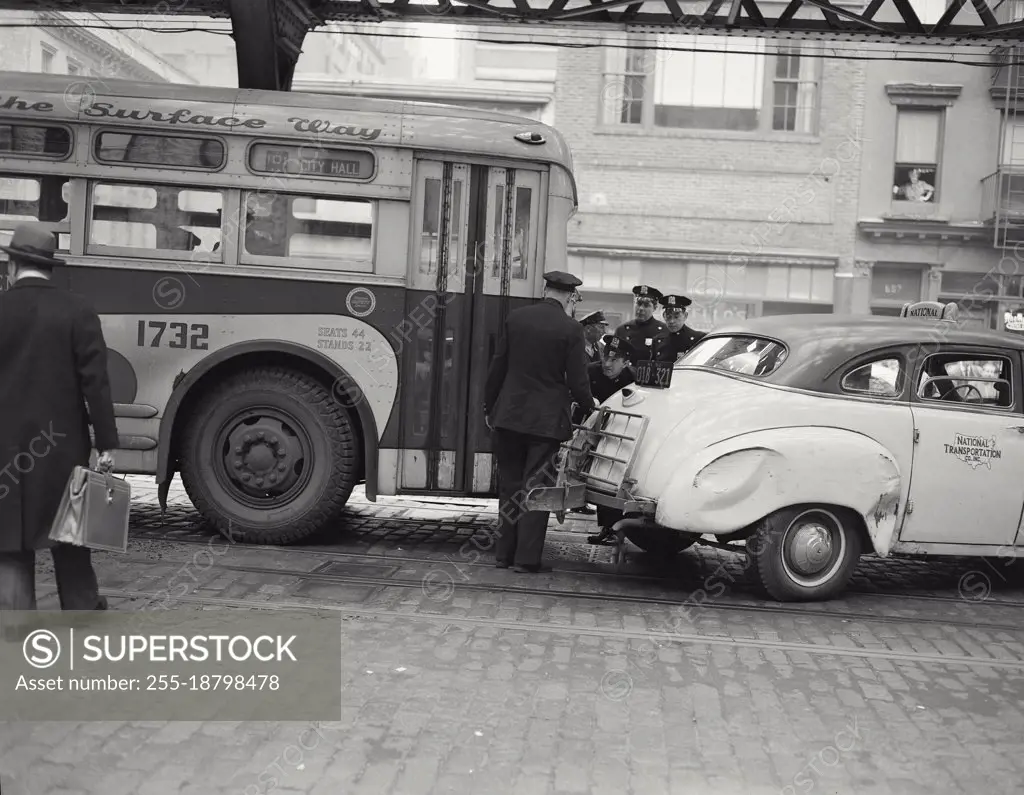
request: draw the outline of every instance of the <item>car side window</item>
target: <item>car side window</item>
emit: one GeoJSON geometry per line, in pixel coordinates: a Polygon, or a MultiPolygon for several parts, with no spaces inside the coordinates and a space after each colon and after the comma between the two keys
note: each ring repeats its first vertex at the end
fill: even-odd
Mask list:
{"type": "Polygon", "coordinates": [[[895,357],[889,357],[860,365],[849,371],[841,380],[840,387],[844,391],[880,397],[898,397],[902,391],[904,376],[901,358],[895,357]]]}
{"type": "Polygon", "coordinates": [[[966,354],[934,354],[925,361],[918,384],[918,398],[928,402],[947,402],[999,408],[1013,407],[1012,366],[1008,357],[966,354]]]}

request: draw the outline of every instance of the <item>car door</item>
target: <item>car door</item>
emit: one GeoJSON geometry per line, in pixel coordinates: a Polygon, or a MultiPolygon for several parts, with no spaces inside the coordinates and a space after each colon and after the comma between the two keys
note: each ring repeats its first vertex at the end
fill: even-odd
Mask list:
{"type": "Polygon", "coordinates": [[[980,545],[1003,545],[1012,543],[1017,534],[1024,500],[1024,421],[1021,390],[1020,359],[1015,351],[950,345],[939,352],[929,351],[919,358],[911,406],[916,430],[909,497],[910,503],[899,541],[980,545]]]}

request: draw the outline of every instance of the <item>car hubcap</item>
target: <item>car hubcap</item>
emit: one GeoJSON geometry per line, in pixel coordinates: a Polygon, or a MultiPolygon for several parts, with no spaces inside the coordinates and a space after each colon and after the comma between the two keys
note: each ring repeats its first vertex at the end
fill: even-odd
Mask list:
{"type": "Polygon", "coordinates": [[[846,541],[843,528],[839,520],[828,511],[812,510],[800,515],[793,520],[784,536],[782,547],[782,563],[788,577],[794,582],[805,587],[814,587],[827,582],[840,570],[846,553],[846,541]]]}
{"type": "Polygon", "coordinates": [[[820,523],[814,522],[801,525],[795,531],[790,542],[789,555],[791,564],[796,571],[805,576],[819,573],[827,565],[833,554],[833,545],[830,531],[820,523]]]}
{"type": "Polygon", "coordinates": [[[304,487],[312,467],[312,447],[300,424],[289,417],[271,409],[253,409],[241,413],[230,419],[222,428],[218,441],[219,474],[236,498],[248,504],[265,508],[285,503],[304,487]]]}

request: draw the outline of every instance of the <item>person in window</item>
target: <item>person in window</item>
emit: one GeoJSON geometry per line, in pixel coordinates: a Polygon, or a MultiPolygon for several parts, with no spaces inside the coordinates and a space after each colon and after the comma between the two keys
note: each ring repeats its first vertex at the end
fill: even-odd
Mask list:
{"type": "Polygon", "coordinates": [[[921,202],[927,202],[931,201],[935,191],[934,187],[922,179],[923,173],[921,169],[911,169],[909,173],[909,182],[902,187],[903,198],[908,201],[921,202]]]}
{"type": "Polygon", "coordinates": [[[665,334],[655,340],[655,360],[673,363],[697,344],[707,333],[695,330],[685,325],[688,314],[688,307],[693,303],[688,297],[680,295],[666,295],[662,297],[663,315],[667,330],[665,334]]]}
{"type": "Polygon", "coordinates": [[[647,285],[638,285],[633,288],[635,312],[635,319],[619,326],[615,332],[615,336],[627,340],[635,353],[634,362],[654,359],[655,340],[667,333],[667,326],[654,318],[654,313],[662,296],[661,291],[647,285]]]}
{"type": "Polygon", "coordinates": [[[603,357],[604,343],[602,339],[607,327],[606,319],[602,311],[598,310],[585,316],[579,321],[584,330],[585,352],[588,364],[600,363],[603,357]]]}
{"type": "Polygon", "coordinates": [[[103,610],[108,605],[99,592],[89,548],[50,541],[49,534],[65,489],[75,466],[88,467],[92,448],[98,451],[97,468],[110,472],[114,465],[111,453],[119,444],[107,366],[108,355],[98,315],[86,302],[52,283],[53,267],[65,264],[54,256],[57,240],[42,224],[33,223],[17,227],[8,246],[0,246],[10,256],[7,267],[11,288],[0,295],[0,455],[6,463],[0,482],[0,611],[36,609],[35,581],[35,559],[37,551],[51,549],[60,604],[63,610],[103,610]],[[95,432],[95,443],[90,436],[90,424],[95,432]]]}

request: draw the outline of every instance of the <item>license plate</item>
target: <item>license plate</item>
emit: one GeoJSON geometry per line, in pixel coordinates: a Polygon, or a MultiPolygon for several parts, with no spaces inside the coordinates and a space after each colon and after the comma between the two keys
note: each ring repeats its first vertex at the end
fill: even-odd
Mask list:
{"type": "Polygon", "coordinates": [[[649,360],[640,362],[635,365],[635,381],[636,385],[658,388],[668,388],[671,382],[674,363],[649,360]]]}

